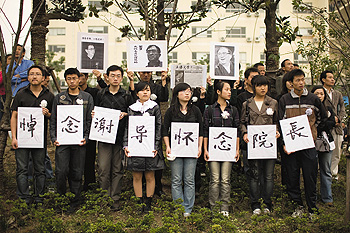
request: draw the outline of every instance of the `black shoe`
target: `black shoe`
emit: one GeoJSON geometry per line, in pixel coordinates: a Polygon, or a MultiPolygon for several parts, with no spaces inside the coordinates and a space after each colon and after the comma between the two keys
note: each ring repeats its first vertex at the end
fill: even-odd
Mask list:
{"type": "Polygon", "coordinates": [[[151,207],[152,197],[146,197],[145,199],[144,197],[145,203],[146,204],[143,210],[144,213],[148,214],[149,212],[150,210],[151,212],[151,207]]]}
{"type": "Polygon", "coordinates": [[[111,207],[111,210],[114,211],[119,211],[120,209],[120,204],[119,200],[118,200],[114,201],[114,202],[111,207]]]}

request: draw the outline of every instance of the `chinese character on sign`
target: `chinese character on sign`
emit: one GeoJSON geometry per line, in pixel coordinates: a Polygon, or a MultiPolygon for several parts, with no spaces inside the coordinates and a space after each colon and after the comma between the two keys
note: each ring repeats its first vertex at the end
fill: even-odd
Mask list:
{"type": "Polygon", "coordinates": [[[100,120],[97,117],[96,119],[94,128],[98,128],[98,132],[101,132],[101,135],[103,135],[105,130],[109,133],[111,133],[112,126],[114,126],[113,121],[114,120],[110,120],[109,125],[108,122],[106,126],[106,120],[103,116],[100,120]]]}
{"type": "Polygon", "coordinates": [[[267,135],[266,133],[262,131],[261,134],[254,134],[253,137],[253,148],[256,148],[256,144],[259,144],[259,147],[269,148],[273,146],[273,144],[271,143],[268,145],[264,144],[268,141],[266,139],[267,135]]]}
{"type": "Polygon", "coordinates": [[[62,128],[62,132],[66,131],[68,133],[77,133],[78,131],[78,125],[73,124],[75,123],[79,123],[81,121],[79,121],[74,118],[70,116],[69,116],[64,120],[60,122],[62,123],[66,123],[66,127],[64,127],[62,128]]]}
{"type": "Polygon", "coordinates": [[[181,138],[183,140],[185,140],[186,146],[188,146],[189,140],[193,142],[195,141],[191,138],[191,135],[193,135],[193,132],[183,132],[183,134],[187,135],[185,136],[181,136],[181,129],[180,127],[179,132],[178,134],[175,134],[175,140],[178,140],[178,144],[182,143],[181,142],[181,138]]]}
{"type": "Polygon", "coordinates": [[[143,125],[139,126],[136,126],[136,132],[140,135],[135,136],[131,136],[131,138],[135,138],[139,140],[139,143],[143,143],[142,142],[143,137],[147,137],[146,132],[147,134],[147,130],[143,128],[145,128],[145,126],[143,125]]]}
{"type": "Polygon", "coordinates": [[[33,137],[33,133],[35,129],[35,127],[37,123],[36,118],[33,117],[31,113],[30,118],[30,122],[29,120],[26,124],[26,119],[24,118],[22,118],[22,122],[20,122],[20,128],[22,128],[24,132],[26,129],[26,125],[27,127],[27,131],[31,133],[31,137],[33,137]]]}
{"type": "Polygon", "coordinates": [[[297,132],[303,129],[305,128],[303,127],[297,128],[297,122],[295,121],[296,122],[292,122],[290,123],[291,129],[289,132],[289,133],[286,134],[287,136],[290,135],[292,140],[296,139],[295,138],[295,136],[304,137],[308,137],[307,135],[303,135],[301,132],[297,132]]]}
{"type": "Polygon", "coordinates": [[[231,149],[231,144],[227,142],[226,138],[227,139],[232,139],[232,137],[226,135],[225,132],[221,132],[217,137],[214,137],[214,139],[218,139],[220,140],[220,144],[218,145],[215,144],[214,147],[214,149],[218,148],[219,150],[230,151],[231,149]]]}

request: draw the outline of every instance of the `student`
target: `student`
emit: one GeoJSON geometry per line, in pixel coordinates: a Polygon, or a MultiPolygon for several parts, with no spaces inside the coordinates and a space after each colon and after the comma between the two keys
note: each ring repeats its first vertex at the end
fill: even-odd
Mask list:
{"type": "Polygon", "coordinates": [[[45,181],[45,153],[47,145],[47,128],[48,120],[51,115],[51,109],[54,97],[47,88],[41,85],[44,78],[43,74],[44,72],[42,68],[34,65],[29,68],[27,73],[29,84],[17,93],[15,97],[11,108],[12,112],[11,122],[12,142],[12,148],[15,149],[15,154],[17,166],[16,170],[17,190],[17,195],[28,204],[31,203],[31,196],[29,192],[28,173],[29,155],[31,154],[33,160],[34,170],[34,192],[33,196],[36,203],[42,202],[42,198],[38,195],[44,195],[45,181]],[[17,133],[17,129],[18,107],[42,107],[42,112],[44,116],[44,148],[18,148],[17,133]]]}
{"type": "MultiPolygon", "coordinates": [[[[333,207],[333,203],[332,190],[331,188],[332,184],[332,175],[331,171],[332,155],[332,150],[327,151],[329,152],[324,152],[318,151],[318,156],[320,175],[320,186],[321,200],[326,206],[333,207]]],[[[335,121],[335,114],[333,111],[331,105],[324,108],[326,108],[328,116],[323,128],[318,127],[318,136],[322,135],[324,131],[327,136],[328,143],[333,142],[334,144],[334,140],[331,132],[334,128],[336,124],[335,121]]],[[[314,86],[311,92],[315,94],[321,101],[323,105],[328,97],[325,90],[322,86],[314,86]]]]}
{"type": "MultiPolygon", "coordinates": [[[[318,213],[318,209],[316,205],[316,200],[317,196],[316,187],[318,162],[317,159],[318,156],[315,147],[294,152],[288,152],[283,144],[284,151],[287,154],[286,159],[286,168],[289,179],[287,183],[287,192],[292,201],[298,205],[292,215],[294,217],[301,217],[304,212],[303,202],[301,197],[300,182],[300,169],[302,169],[304,181],[305,193],[306,200],[310,216],[312,216],[315,212],[318,213]]],[[[280,120],[307,114],[314,141],[317,137],[317,126],[322,128],[327,116],[325,109],[318,97],[308,91],[305,87],[305,73],[299,69],[290,71],[293,88],[290,93],[288,93],[282,96],[279,102],[279,108],[278,112],[280,120]]]]}
{"type": "Polygon", "coordinates": [[[185,209],[184,217],[190,216],[195,200],[195,174],[197,159],[201,155],[201,151],[203,138],[203,134],[202,115],[198,107],[194,106],[191,101],[192,93],[190,85],[181,82],[174,87],[172,101],[170,108],[165,112],[164,121],[162,132],[163,137],[166,148],[166,154],[168,158],[171,157],[170,135],[171,135],[170,128],[172,122],[186,122],[199,123],[198,154],[197,158],[189,158],[178,157],[174,160],[169,162],[171,170],[172,196],[174,201],[181,199],[183,200],[182,204],[185,209]],[[184,190],[182,187],[182,182],[184,185],[184,190]]]}
{"type": "MultiPolygon", "coordinates": [[[[125,153],[127,157],[127,169],[132,171],[133,177],[133,183],[134,191],[136,196],[144,201],[146,205],[142,211],[148,213],[151,209],[151,203],[155,188],[155,170],[159,170],[164,168],[164,162],[163,158],[162,153],[158,153],[162,150],[161,143],[161,123],[162,119],[160,109],[156,102],[150,100],[151,91],[148,83],[144,82],[140,82],[135,89],[136,94],[139,99],[133,104],[128,108],[128,116],[155,116],[155,143],[154,158],[146,157],[130,157],[129,154],[130,152],[128,148],[128,127],[125,128],[126,132],[124,136],[124,146],[125,153]],[[142,199],[142,179],[144,173],[146,181],[146,197],[142,199]]],[[[141,122],[143,117],[140,117],[141,122]]]]}
{"type": "MultiPolygon", "coordinates": [[[[278,106],[277,101],[267,95],[268,91],[269,81],[265,76],[259,75],[252,78],[252,87],[254,94],[254,96],[250,98],[245,102],[243,104],[241,116],[241,132],[243,136],[243,140],[247,143],[249,142],[247,131],[248,125],[277,125],[278,121],[278,112],[277,114],[278,106]]],[[[262,198],[266,206],[264,209],[264,214],[269,214],[272,209],[272,202],[271,198],[273,193],[274,179],[274,171],[275,159],[248,159],[249,171],[247,174],[250,178],[249,181],[251,205],[252,210],[254,215],[258,215],[261,214],[261,207],[259,199],[262,198]],[[259,186],[259,181],[261,182],[259,186]]],[[[279,132],[276,129],[276,139],[280,136],[279,132]]]]}
{"type": "Polygon", "coordinates": [[[124,72],[122,68],[116,65],[112,65],[107,70],[107,80],[110,84],[98,92],[96,100],[96,106],[113,109],[120,110],[119,123],[115,144],[111,144],[102,142],[98,142],[98,155],[97,159],[98,167],[99,182],[102,189],[107,190],[108,195],[112,198],[113,202],[112,206],[112,210],[119,210],[120,206],[121,181],[123,174],[123,167],[122,160],[124,156],[123,147],[123,138],[127,120],[127,109],[133,103],[132,98],[120,85],[123,79],[123,74],[124,72]]]}
{"type": "MultiPolygon", "coordinates": [[[[237,108],[228,104],[231,97],[231,88],[228,82],[223,81],[216,84],[215,88],[217,95],[217,101],[206,109],[204,113],[204,127],[203,131],[204,137],[204,156],[206,161],[208,161],[210,157],[208,150],[209,127],[230,127],[239,128],[239,114],[237,108]],[[223,116],[224,111],[230,114],[227,116],[223,116]]],[[[222,203],[220,211],[224,216],[229,216],[230,190],[230,178],[232,166],[232,162],[227,161],[225,162],[211,161],[209,164],[210,172],[209,195],[209,203],[212,209],[214,209],[219,201],[222,203]]],[[[234,151],[232,154],[236,161],[239,159],[239,135],[237,138],[236,154],[234,151]]]]}
{"type": "Polygon", "coordinates": [[[74,211],[79,203],[82,186],[82,178],[84,170],[86,147],[89,135],[91,122],[91,114],[94,104],[92,96],[90,94],[79,89],[79,80],[80,72],[75,68],[68,68],[64,74],[65,80],[68,86],[67,90],[56,95],[54,101],[52,109],[52,115],[50,123],[50,131],[51,139],[56,147],[55,157],[56,167],[56,176],[57,192],[63,196],[66,192],[66,186],[67,178],[69,182],[70,193],[76,194],[71,203],[70,211],[74,211]],[[57,139],[57,105],[78,105],[83,103],[83,138],[79,145],[60,145],[60,143],[57,139]]]}

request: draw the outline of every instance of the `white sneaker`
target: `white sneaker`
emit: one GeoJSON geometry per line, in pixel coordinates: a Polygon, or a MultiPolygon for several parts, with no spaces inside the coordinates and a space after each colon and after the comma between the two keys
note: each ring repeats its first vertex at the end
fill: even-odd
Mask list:
{"type": "Polygon", "coordinates": [[[227,211],[222,211],[220,212],[223,216],[228,217],[229,216],[229,212],[227,211]]]}
{"type": "Polygon", "coordinates": [[[270,215],[270,210],[268,208],[264,208],[263,213],[269,215],[270,215]]]}
{"type": "Polygon", "coordinates": [[[260,215],[261,213],[261,209],[260,208],[256,208],[253,212],[253,215],[260,215]]]}
{"type": "Polygon", "coordinates": [[[190,213],[186,213],[186,211],[183,215],[184,217],[188,217],[192,214],[190,213]]]}
{"type": "Polygon", "coordinates": [[[300,206],[296,208],[292,215],[292,217],[295,217],[293,218],[298,217],[302,217],[302,216],[304,213],[304,207],[302,206],[300,206]]]}

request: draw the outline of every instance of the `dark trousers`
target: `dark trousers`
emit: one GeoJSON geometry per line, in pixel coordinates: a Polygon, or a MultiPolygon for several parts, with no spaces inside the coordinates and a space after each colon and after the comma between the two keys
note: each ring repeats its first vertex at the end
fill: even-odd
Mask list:
{"type": "Polygon", "coordinates": [[[75,199],[73,200],[78,200],[80,197],[82,182],[82,178],[84,170],[85,158],[86,150],[86,146],[72,145],[62,145],[56,147],[55,159],[56,163],[56,176],[57,192],[62,195],[66,193],[66,183],[68,178],[69,187],[71,193],[75,194],[75,199]]]}
{"type": "Polygon", "coordinates": [[[303,205],[301,196],[300,183],[300,167],[302,170],[303,174],[305,194],[307,206],[310,213],[313,213],[313,209],[317,209],[316,203],[317,195],[316,188],[318,165],[318,157],[317,152],[315,148],[298,151],[286,156],[285,158],[287,175],[289,179],[287,183],[287,192],[290,198],[299,205],[303,205]]]}
{"type": "Polygon", "coordinates": [[[96,153],[96,141],[92,140],[89,140],[86,146],[86,154],[84,172],[84,183],[83,190],[85,190],[85,191],[89,189],[89,184],[96,183],[95,167],[96,153]]]}

